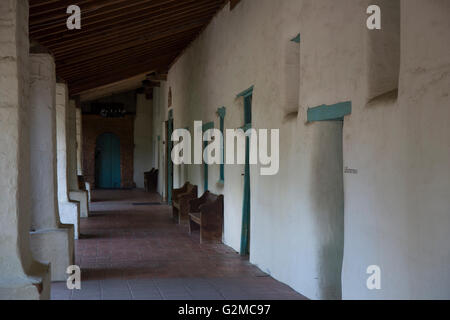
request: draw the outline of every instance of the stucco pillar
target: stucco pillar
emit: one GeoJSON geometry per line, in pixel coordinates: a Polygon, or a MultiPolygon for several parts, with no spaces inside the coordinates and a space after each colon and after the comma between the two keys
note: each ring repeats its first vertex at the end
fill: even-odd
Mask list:
{"type": "MultiPolygon", "coordinates": [[[[77,174],[82,176],[84,175],[83,164],[83,154],[82,156],[83,150],[83,140],[82,119],[82,112],[81,108],[76,108],[76,119],[77,151],[77,174]]],[[[88,197],[88,207],[89,209],[89,204],[91,201],[91,190],[89,182],[85,182],[85,189],[87,193],[88,197]]]]}
{"type": "Polygon", "coordinates": [[[0,300],[7,299],[50,299],[50,266],[34,260],[29,246],[30,240],[30,231],[29,170],[28,100],[29,85],[28,80],[28,55],[29,51],[28,28],[28,0],[1,0],[0,5],[0,149],[0,224],[1,228],[0,237],[0,300]]]}
{"type": "Polygon", "coordinates": [[[56,112],[57,134],[57,159],[58,193],[58,199],[61,223],[74,224],[74,238],[78,240],[79,234],[80,212],[80,202],[69,200],[68,175],[69,171],[68,164],[68,135],[69,111],[69,102],[67,85],[64,83],[56,83],[56,112]]]}
{"type": "Polygon", "coordinates": [[[51,275],[52,281],[63,281],[67,279],[66,270],[68,266],[73,265],[74,255],[73,225],[62,225],[59,216],[57,193],[56,139],[55,78],[55,66],[53,57],[48,53],[30,54],[30,110],[29,115],[30,119],[30,165],[31,173],[30,177],[31,205],[31,248],[34,256],[38,261],[51,261],[51,275]]]}
{"type": "Polygon", "coordinates": [[[79,175],[83,175],[82,158],[82,111],[80,108],[76,108],[76,130],[77,156],[77,174],[79,175]]]}
{"type": "Polygon", "coordinates": [[[80,217],[87,218],[89,214],[88,201],[88,195],[87,191],[79,189],[77,173],[77,143],[76,120],[76,104],[74,100],[69,100],[68,111],[67,141],[68,161],[68,173],[69,195],[70,200],[78,201],[80,205],[80,217]]]}
{"type": "Polygon", "coordinates": [[[135,146],[134,151],[134,181],[138,189],[139,188],[144,189],[144,172],[150,171],[152,168],[152,125],[151,127],[152,119],[152,113],[153,111],[152,100],[147,99],[146,94],[137,94],[136,109],[136,114],[134,122],[134,142],[135,146]]]}

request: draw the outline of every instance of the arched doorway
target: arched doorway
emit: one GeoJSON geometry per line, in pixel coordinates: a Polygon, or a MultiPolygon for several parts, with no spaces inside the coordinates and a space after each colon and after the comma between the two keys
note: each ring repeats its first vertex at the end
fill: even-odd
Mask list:
{"type": "Polygon", "coordinates": [[[121,185],[120,151],[120,140],[114,133],[104,133],[98,137],[96,142],[95,159],[96,181],[96,187],[106,189],[119,189],[121,185]]]}

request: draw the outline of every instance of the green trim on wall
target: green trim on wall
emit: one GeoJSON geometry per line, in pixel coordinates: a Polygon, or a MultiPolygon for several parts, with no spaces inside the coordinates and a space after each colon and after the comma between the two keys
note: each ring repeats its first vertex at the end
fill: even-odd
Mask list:
{"type": "Polygon", "coordinates": [[[292,39],[291,40],[291,41],[296,43],[300,43],[301,39],[300,32],[297,36],[292,39]]]}
{"type": "Polygon", "coordinates": [[[173,145],[173,141],[171,140],[172,134],[174,130],[174,126],[173,113],[169,111],[168,130],[167,144],[168,152],[167,161],[168,169],[167,171],[168,175],[168,179],[167,177],[168,183],[168,193],[167,200],[169,204],[172,204],[173,181],[174,175],[174,167],[171,155],[172,153],[173,145]]]}
{"type": "MultiPolygon", "coordinates": [[[[250,136],[245,137],[246,142],[246,146],[244,181],[243,205],[242,212],[242,226],[241,237],[240,254],[243,255],[249,254],[250,232],[251,199],[250,172],[250,136]]],[[[253,90],[253,86],[251,90],[247,90],[247,94],[244,97],[244,121],[245,123],[243,127],[244,131],[245,131],[252,127],[252,110],[253,90]]]]}
{"type": "Polygon", "coordinates": [[[214,122],[210,122],[203,124],[202,128],[203,132],[207,132],[206,131],[214,128],[214,122]]]}
{"type": "Polygon", "coordinates": [[[225,161],[224,150],[224,119],[226,115],[226,107],[222,107],[217,110],[220,120],[220,130],[222,134],[221,149],[221,158],[222,162],[220,165],[220,177],[218,183],[222,185],[224,185],[224,179],[225,181],[224,172],[224,165],[225,161]]]}
{"type": "Polygon", "coordinates": [[[243,91],[237,95],[238,99],[240,97],[247,97],[253,94],[254,86],[252,85],[251,87],[243,91]]]}
{"type": "Polygon", "coordinates": [[[220,118],[225,118],[226,114],[226,108],[224,107],[220,107],[222,108],[218,108],[217,112],[220,118]]]}
{"type": "Polygon", "coordinates": [[[351,101],[347,101],[331,105],[323,105],[316,107],[308,109],[307,114],[307,121],[309,122],[320,121],[324,121],[343,120],[345,116],[351,114],[352,110],[352,105],[351,101]]]}
{"type": "MultiPolygon", "coordinates": [[[[204,190],[205,192],[208,191],[209,187],[209,178],[208,165],[205,161],[204,166],[204,190]]],[[[214,128],[214,122],[208,122],[202,126],[202,129],[203,133],[209,130],[214,128]]],[[[206,147],[207,147],[208,143],[209,142],[205,141],[203,143],[203,152],[206,147]]]]}

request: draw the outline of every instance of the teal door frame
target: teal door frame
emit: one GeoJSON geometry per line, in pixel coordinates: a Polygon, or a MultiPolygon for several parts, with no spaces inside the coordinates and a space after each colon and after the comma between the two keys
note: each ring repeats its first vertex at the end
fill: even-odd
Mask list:
{"type": "Polygon", "coordinates": [[[95,167],[96,171],[96,187],[106,189],[119,189],[121,186],[121,177],[120,154],[120,139],[114,133],[104,133],[99,135],[96,141],[95,167]]]}
{"type": "MultiPolygon", "coordinates": [[[[249,254],[250,244],[250,230],[251,198],[250,171],[250,137],[246,135],[246,146],[245,144],[246,151],[245,155],[244,178],[243,206],[242,213],[242,228],[241,237],[240,254],[244,256],[249,254]]],[[[252,87],[244,91],[237,96],[244,98],[244,126],[243,128],[245,132],[252,127],[252,107],[253,89],[253,85],[252,87]]]]}
{"type": "Polygon", "coordinates": [[[170,110],[169,113],[168,121],[167,144],[168,148],[167,161],[167,169],[168,177],[167,181],[168,185],[168,189],[167,187],[168,193],[167,200],[170,205],[172,203],[173,181],[173,163],[171,155],[172,154],[173,144],[171,137],[174,130],[173,114],[173,110],[170,110]]]}
{"type": "Polygon", "coordinates": [[[219,115],[220,121],[220,131],[222,134],[221,147],[221,156],[220,173],[220,177],[218,183],[222,185],[224,185],[225,177],[225,173],[224,166],[225,162],[224,145],[224,121],[226,114],[226,107],[222,107],[217,110],[217,114],[219,115]]]}
{"type": "MultiPolygon", "coordinates": [[[[208,165],[204,160],[204,190],[205,192],[208,191],[209,185],[209,170],[208,165]]],[[[214,122],[210,122],[205,124],[204,124],[202,128],[202,136],[207,131],[214,128],[214,122]]],[[[205,150],[209,142],[205,141],[203,143],[203,151],[205,150]]]]}
{"type": "Polygon", "coordinates": [[[307,122],[324,121],[340,121],[344,120],[344,117],[352,113],[352,101],[347,101],[329,105],[323,105],[307,109],[307,122]]]}

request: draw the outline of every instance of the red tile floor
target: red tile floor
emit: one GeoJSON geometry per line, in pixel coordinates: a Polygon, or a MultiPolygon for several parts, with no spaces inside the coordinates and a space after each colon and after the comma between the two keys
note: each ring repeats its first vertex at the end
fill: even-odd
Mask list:
{"type": "Polygon", "coordinates": [[[52,283],[52,299],[57,300],[110,300],[114,299],[175,300],[227,300],[306,299],[289,287],[275,280],[249,263],[247,258],[241,256],[225,245],[199,244],[199,234],[189,235],[187,227],[173,224],[170,206],[164,205],[134,205],[138,203],[160,203],[160,197],[156,194],[151,194],[138,190],[98,190],[93,192],[90,217],[81,221],[81,237],[75,243],[76,263],[81,269],[81,290],[67,290],[65,281],[52,283]]]}

